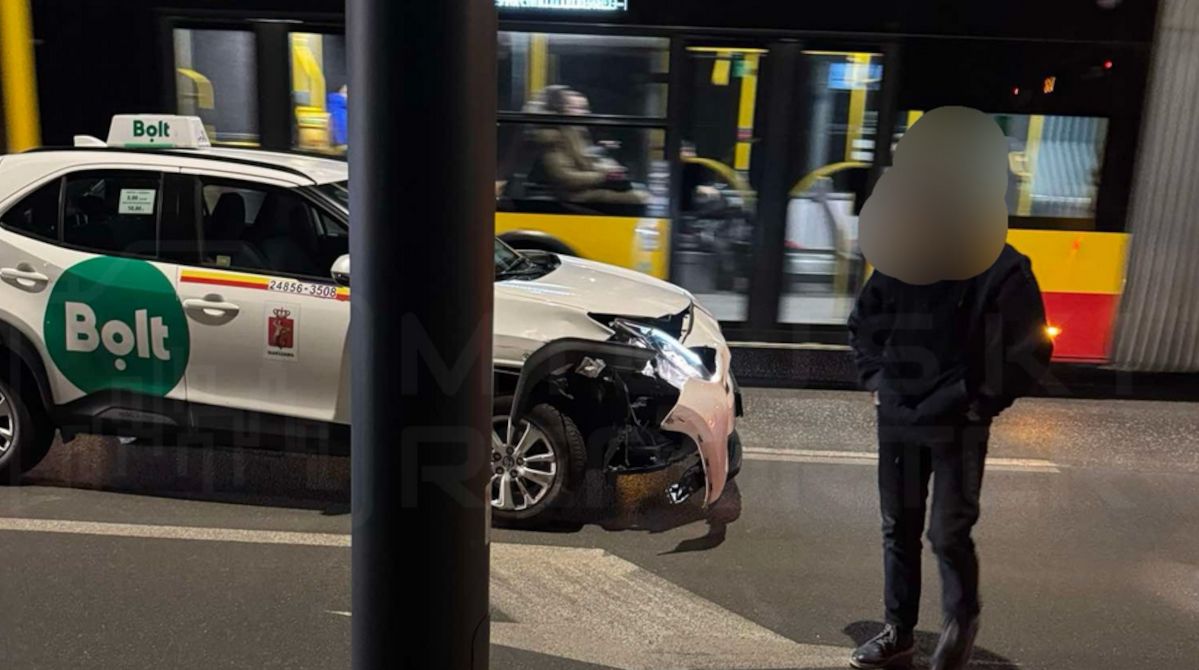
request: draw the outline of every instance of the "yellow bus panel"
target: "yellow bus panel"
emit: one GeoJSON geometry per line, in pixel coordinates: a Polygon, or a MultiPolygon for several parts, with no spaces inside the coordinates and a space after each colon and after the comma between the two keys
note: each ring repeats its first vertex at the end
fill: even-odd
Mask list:
{"type": "Polygon", "coordinates": [[[1125,233],[1112,233],[1077,231],[1011,229],[1007,238],[1012,245],[1031,259],[1034,272],[1043,292],[1118,294],[1122,292],[1125,275],[1129,235],[1125,233]]]}

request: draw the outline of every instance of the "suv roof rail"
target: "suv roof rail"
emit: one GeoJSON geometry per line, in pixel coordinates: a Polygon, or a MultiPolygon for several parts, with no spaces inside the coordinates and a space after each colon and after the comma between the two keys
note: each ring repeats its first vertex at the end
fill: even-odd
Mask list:
{"type": "MultiPolygon", "coordinates": [[[[217,144],[209,148],[214,151],[227,150],[251,153],[263,153],[333,161],[347,163],[348,159],[348,154],[328,154],[317,151],[302,150],[293,148],[289,150],[269,148],[257,146],[221,145],[217,144]]],[[[175,151],[186,151],[177,149],[175,151]]]]}
{"type": "Polygon", "coordinates": [[[110,152],[145,155],[172,155],[220,162],[233,163],[290,173],[316,183],[310,175],[302,170],[286,165],[265,161],[257,161],[246,158],[223,155],[205,154],[203,150],[172,149],[168,150],[147,150],[132,148],[89,146],[44,146],[26,150],[21,153],[80,152],[110,152]]]}

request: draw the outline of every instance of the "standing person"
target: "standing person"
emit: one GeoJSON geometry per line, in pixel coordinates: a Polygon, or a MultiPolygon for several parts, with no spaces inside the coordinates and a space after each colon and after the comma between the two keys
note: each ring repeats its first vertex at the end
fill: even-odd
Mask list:
{"type": "Polygon", "coordinates": [[[851,666],[864,669],[882,668],[913,659],[921,586],[921,542],[931,479],[932,501],[928,537],[938,561],[942,584],[943,631],[931,665],[934,670],[959,670],[968,664],[980,620],[979,567],[971,532],[980,515],[980,496],[991,420],[1030,390],[1047,365],[1052,351],[1041,295],[1028,258],[1006,243],[1006,141],[993,120],[976,110],[950,107],[931,111],[908,132],[896,150],[895,164],[879,182],[861,214],[862,253],[877,268],[864,287],[848,323],[860,381],[871,392],[877,407],[879,450],[878,486],[884,543],[885,628],[851,654],[851,666]]]}

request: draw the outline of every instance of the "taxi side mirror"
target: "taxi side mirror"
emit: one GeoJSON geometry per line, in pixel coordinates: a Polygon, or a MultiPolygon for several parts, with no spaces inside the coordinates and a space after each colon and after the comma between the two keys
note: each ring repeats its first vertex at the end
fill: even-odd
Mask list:
{"type": "Polygon", "coordinates": [[[338,285],[345,286],[350,286],[350,256],[347,254],[343,254],[336,259],[331,268],[331,277],[338,285]]]}

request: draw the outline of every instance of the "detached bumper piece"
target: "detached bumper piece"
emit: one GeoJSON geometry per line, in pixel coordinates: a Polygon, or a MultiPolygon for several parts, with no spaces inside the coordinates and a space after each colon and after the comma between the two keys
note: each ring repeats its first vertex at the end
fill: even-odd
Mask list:
{"type": "Polygon", "coordinates": [[[706,483],[705,473],[701,464],[697,463],[686,470],[682,478],[676,483],[667,488],[666,495],[669,502],[676,505],[684,503],[696,492],[705,489],[706,483]]]}

